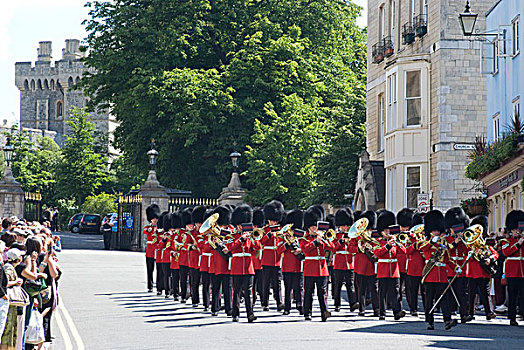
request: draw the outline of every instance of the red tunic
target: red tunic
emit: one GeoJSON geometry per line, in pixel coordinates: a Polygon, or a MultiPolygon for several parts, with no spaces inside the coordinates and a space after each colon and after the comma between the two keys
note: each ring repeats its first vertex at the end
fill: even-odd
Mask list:
{"type": "Polygon", "coordinates": [[[262,266],[273,266],[280,267],[280,256],[277,252],[278,246],[278,240],[275,236],[276,233],[268,234],[270,229],[268,226],[265,230],[267,230],[266,234],[265,234],[260,241],[263,247],[262,256],[262,266]]]}
{"type": "Polygon", "coordinates": [[[171,260],[170,253],[172,249],[172,234],[169,232],[165,232],[158,238],[160,238],[159,243],[157,254],[157,260],[161,263],[170,263],[171,260]]]}
{"type": "Polygon", "coordinates": [[[206,239],[202,239],[201,245],[200,245],[202,253],[200,257],[199,267],[201,272],[210,272],[211,264],[211,258],[213,249],[212,248],[209,244],[209,242],[207,238],[206,239]]]}
{"type": "Polygon", "coordinates": [[[342,240],[344,241],[336,240],[335,247],[333,259],[333,268],[336,270],[343,270],[347,271],[349,270],[353,270],[353,254],[349,251],[350,243],[347,242],[347,240],[342,240]]]}
{"type": "Polygon", "coordinates": [[[198,269],[199,267],[200,251],[200,247],[198,247],[198,231],[194,230],[193,229],[190,233],[191,236],[188,235],[188,242],[190,246],[194,245],[199,248],[198,249],[194,248],[190,250],[189,251],[189,267],[192,268],[198,269]]]}
{"type": "MultiPolygon", "coordinates": [[[[467,264],[466,273],[466,277],[471,278],[491,278],[491,275],[486,271],[484,269],[476,259],[473,256],[468,260],[467,264]]],[[[488,246],[487,248],[488,248],[491,254],[495,260],[498,258],[498,254],[492,247],[488,246]]]]}
{"type": "Polygon", "coordinates": [[[400,273],[407,273],[407,254],[401,250],[397,250],[397,256],[400,273]]]}
{"type": "Polygon", "coordinates": [[[180,251],[179,261],[179,265],[182,266],[189,266],[189,246],[192,242],[191,238],[187,233],[185,229],[179,229],[178,238],[178,242],[183,243],[184,243],[180,251]]]}
{"type": "Polygon", "coordinates": [[[213,249],[212,252],[212,259],[211,263],[212,269],[211,267],[210,272],[216,274],[214,275],[226,274],[230,274],[229,265],[229,259],[224,259],[224,258],[217,250],[213,249]]]}
{"type": "MultiPolygon", "coordinates": [[[[455,270],[457,266],[462,266],[467,258],[469,250],[463,242],[459,242],[458,244],[454,244],[454,248],[450,249],[450,257],[452,264],[448,264],[448,277],[452,277],[456,275],[455,270]]],[[[457,276],[459,277],[466,277],[466,269],[464,266],[462,273],[457,276]]],[[[451,241],[448,238],[448,242],[452,243],[454,240],[450,235],[451,241]]]]}
{"type": "Polygon", "coordinates": [[[170,265],[170,269],[174,270],[179,269],[179,264],[177,260],[176,259],[176,251],[177,247],[176,244],[177,236],[176,234],[172,234],[171,237],[171,242],[170,265]]]}
{"type": "Polygon", "coordinates": [[[254,248],[250,239],[246,239],[238,238],[232,243],[228,245],[228,250],[232,253],[231,264],[231,275],[254,275],[255,272],[252,260],[252,253],[254,252],[254,248]]]}
{"type": "Polygon", "coordinates": [[[146,236],[146,245],[145,256],[149,258],[153,258],[155,257],[156,237],[156,226],[146,225],[144,228],[143,232],[146,236]]]}
{"type": "Polygon", "coordinates": [[[369,276],[375,275],[375,264],[370,260],[366,254],[360,252],[358,248],[358,239],[352,239],[350,243],[349,251],[354,254],[354,269],[355,273],[362,275],[369,276]]]}
{"type": "Polygon", "coordinates": [[[304,277],[312,277],[329,276],[328,266],[326,261],[325,252],[328,250],[334,251],[334,245],[331,243],[328,244],[324,242],[308,241],[301,240],[300,245],[303,252],[305,256],[304,267],[304,277]]]}
{"type": "Polygon", "coordinates": [[[425,265],[425,260],[422,252],[416,249],[415,246],[416,243],[414,243],[406,248],[407,262],[407,275],[412,276],[421,277],[422,275],[423,269],[425,265]]]}
{"type": "Polygon", "coordinates": [[[287,248],[285,242],[280,242],[277,250],[277,254],[282,255],[282,272],[299,273],[302,271],[302,264],[300,259],[296,255],[291,252],[291,249],[287,248]]]}
{"type": "MultiPolygon", "coordinates": [[[[443,256],[442,261],[437,262],[425,279],[424,282],[429,282],[446,283],[448,282],[447,273],[447,266],[449,263],[448,253],[444,252],[443,256]]],[[[436,249],[437,251],[438,243],[430,243],[421,248],[423,253],[426,260],[429,260],[433,253],[436,249]]]]}
{"type": "Polygon", "coordinates": [[[519,239],[513,238],[509,238],[502,246],[502,251],[506,258],[504,268],[505,278],[524,278],[524,245],[519,248],[517,243],[519,239]]]}
{"type": "Polygon", "coordinates": [[[383,239],[379,241],[382,247],[374,250],[374,255],[378,258],[377,267],[377,278],[400,278],[400,271],[397,256],[397,252],[403,251],[405,255],[406,250],[403,245],[393,245],[388,248],[388,242],[383,239]]]}

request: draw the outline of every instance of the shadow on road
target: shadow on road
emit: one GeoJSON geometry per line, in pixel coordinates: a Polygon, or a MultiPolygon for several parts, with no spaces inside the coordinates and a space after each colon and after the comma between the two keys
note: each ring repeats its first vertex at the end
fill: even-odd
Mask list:
{"type": "Polygon", "coordinates": [[[103,250],[104,247],[103,242],[103,235],[81,234],[76,234],[68,232],[61,232],[56,234],[61,237],[62,248],[67,250],[71,249],[80,250],[103,250]]]}

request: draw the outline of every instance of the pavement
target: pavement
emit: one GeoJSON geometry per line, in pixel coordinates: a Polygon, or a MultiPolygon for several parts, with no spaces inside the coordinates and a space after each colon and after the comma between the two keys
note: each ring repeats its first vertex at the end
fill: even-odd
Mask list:
{"type": "Polygon", "coordinates": [[[436,316],[435,331],[427,331],[422,315],[418,317],[407,316],[400,321],[394,321],[390,313],[385,322],[373,317],[360,317],[354,312],[350,312],[347,301],[339,313],[332,312],[333,316],[324,323],[320,321],[318,302],[314,301],[313,321],[307,322],[294,309],[288,317],[277,312],[273,301],[268,312],[262,312],[259,302],[254,309],[259,319],[252,324],[247,323],[245,312],[242,305],[240,323],[234,323],[222,312],[217,318],[203,312],[203,307],[193,309],[190,304],[182,304],[146,291],[145,276],[145,259],[143,253],[111,251],[103,251],[102,236],[62,234],[63,250],[59,257],[64,274],[60,281],[60,306],[53,319],[53,334],[55,338],[50,349],[175,349],[179,347],[190,348],[211,349],[318,349],[353,348],[376,349],[492,349],[502,347],[508,349],[524,349],[524,327],[509,327],[505,318],[486,321],[484,316],[478,315],[473,322],[445,331],[441,316],[436,316]]]}

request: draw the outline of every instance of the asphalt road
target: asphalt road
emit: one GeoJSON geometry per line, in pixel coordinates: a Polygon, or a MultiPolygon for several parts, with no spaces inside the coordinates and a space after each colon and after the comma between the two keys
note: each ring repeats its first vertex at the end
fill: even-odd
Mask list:
{"type": "Polygon", "coordinates": [[[143,253],[104,251],[101,236],[63,234],[63,251],[59,256],[64,274],[60,282],[61,305],[54,317],[53,330],[55,338],[51,349],[175,349],[179,347],[198,349],[282,349],[286,348],[303,349],[327,349],[350,348],[383,349],[416,349],[428,347],[435,349],[493,349],[499,347],[509,349],[524,349],[524,327],[509,327],[506,319],[486,321],[484,316],[477,315],[477,320],[467,325],[459,325],[448,332],[444,330],[442,319],[437,316],[436,331],[427,331],[422,317],[406,317],[401,321],[395,321],[389,316],[385,322],[372,317],[360,317],[350,311],[347,305],[325,323],[320,322],[318,304],[315,300],[314,320],[306,323],[296,310],[288,316],[278,314],[274,304],[269,312],[263,312],[259,304],[254,308],[259,320],[248,325],[243,308],[240,323],[234,323],[223,314],[213,318],[200,307],[194,310],[190,304],[182,304],[145,292],[145,259],[143,253]]]}

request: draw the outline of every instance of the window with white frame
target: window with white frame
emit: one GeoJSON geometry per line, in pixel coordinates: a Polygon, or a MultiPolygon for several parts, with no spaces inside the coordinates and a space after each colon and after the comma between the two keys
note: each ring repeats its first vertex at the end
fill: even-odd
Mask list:
{"type": "Polygon", "coordinates": [[[416,71],[410,71],[406,72],[405,79],[405,114],[406,112],[405,125],[408,126],[415,126],[421,124],[421,74],[420,70],[416,71]]]}
{"type": "Polygon", "coordinates": [[[518,55],[520,50],[519,45],[519,17],[517,16],[512,22],[512,52],[513,56],[514,56],[518,55]]]}
{"type": "Polygon", "coordinates": [[[386,120],[387,118],[386,127],[387,131],[389,132],[397,128],[397,73],[392,73],[394,74],[389,75],[387,79],[386,91],[387,99],[387,109],[386,120]]]}
{"type": "Polygon", "coordinates": [[[379,95],[378,106],[378,133],[377,137],[378,141],[378,152],[382,152],[384,150],[385,124],[385,99],[384,94],[380,94],[382,95],[379,95]]]}
{"type": "Polygon", "coordinates": [[[405,196],[405,206],[409,208],[416,208],[418,203],[417,202],[417,196],[420,192],[421,187],[420,186],[420,166],[406,166],[405,181],[405,187],[406,191],[405,196]]]}
{"type": "Polygon", "coordinates": [[[418,0],[411,0],[410,5],[411,18],[410,18],[412,22],[414,22],[414,18],[417,16],[416,11],[416,1],[418,0]]]}
{"type": "Polygon", "coordinates": [[[493,115],[493,138],[494,140],[498,140],[500,136],[500,115],[501,114],[497,113],[493,115]]]}
{"type": "Polygon", "coordinates": [[[519,102],[520,98],[519,96],[512,100],[513,119],[514,121],[519,120],[521,121],[520,125],[521,123],[522,125],[522,121],[520,118],[520,104],[519,102]]]}
{"type": "Polygon", "coordinates": [[[395,24],[396,12],[395,14],[396,8],[396,4],[395,0],[390,0],[390,24],[389,28],[390,30],[389,37],[390,35],[392,45],[394,45],[395,39],[395,28],[396,28],[395,24]]]}
{"type": "Polygon", "coordinates": [[[384,39],[385,35],[385,12],[384,14],[385,10],[384,5],[382,5],[379,9],[379,41],[383,39],[384,39]]]}
{"type": "Polygon", "coordinates": [[[428,10],[428,0],[423,0],[422,5],[422,13],[425,17],[426,21],[427,20],[428,10]]]}

